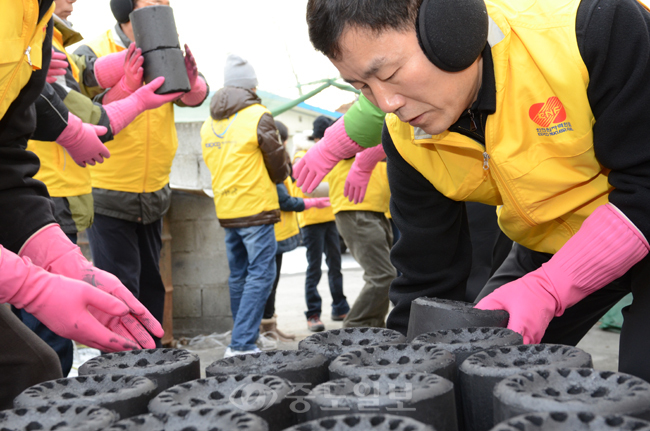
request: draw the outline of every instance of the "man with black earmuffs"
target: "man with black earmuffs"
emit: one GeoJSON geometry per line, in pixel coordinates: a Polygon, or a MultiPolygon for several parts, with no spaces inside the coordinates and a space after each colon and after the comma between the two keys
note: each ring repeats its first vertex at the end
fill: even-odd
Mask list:
{"type": "MultiPolygon", "coordinates": [[[[510,315],[508,327],[522,334],[526,343],[546,342],[575,345],[613,304],[632,290],[635,302],[625,309],[620,345],[619,370],[650,380],[650,367],[646,366],[650,343],[644,332],[650,325],[650,304],[648,242],[650,231],[650,122],[646,121],[650,103],[650,11],[636,0],[554,0],[522,2],[510,0],[309,0],[307,10],[308,33],[315,48],[328,56],[344,78],[387,114],[382,135],[392,196],[391,213],[402,235],[390,258],[402,275],[392,283],[390,297],[395,306],[386,326],[406,333],[411,301],[422,296],[462,300],[471,258],[464,200],[496,205],[500,228],[515,243],[508,257],[479,294],[478,309],[506,309],[510,315]]],[[[313,147],[293,170],[298,184],[308,191],[339,161],[365,149],[340,130],[329,130],[334,137],[313,147]]]]}
{"type": "MultiPolygon", "coordinates": [[[[150,311],[161,322],[163,317],[165,290],[159,270],[163,217],[171,205],[170,170],[178,145],[174,117],[174,105],[193,107],[200,106],[209,93],[207,82],[197,69],[196,60],[185,44],[185,65],[191,89],[174,101],[143,113],[113,138],[111,163],[91,170],[95,216],[93,226],[87,230],[93,261],[99,267],[116,275],[150,311]]],[[[110,6],[117,23],[99,37],[76,49],[75,54],[84,57],[87,68],[101,60],[105,68],[112,65],[115,71],[112,85],[95,82],[84,74],[83,85],[86,91],[105,104],[128,97],[143,85],[143,58],[133,42],[135,38],[129,14],[137,9],[150,6],[169,6],[169,0],[110,0],[110,6]],[[107,62],[110,54],[126,51],[126,60],[107,62]]],[[[156,339],[156,346],[161,347],[161,340],[156,339]]],[[[112,82],[109,73],[104,81],[112,82]]]]}

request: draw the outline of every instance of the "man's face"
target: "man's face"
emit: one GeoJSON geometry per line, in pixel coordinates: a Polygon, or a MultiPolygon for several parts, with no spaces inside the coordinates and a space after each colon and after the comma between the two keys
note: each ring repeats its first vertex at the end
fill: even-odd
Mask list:
{"type": "Polygon", "coordinates": [[[387,30],[380,34],[359,27],[349,27],[341,34],[340,43],[341,52],[337,59],[330,59],[345,80],[358,89],[374,104],[387,113],[394,113],[402,121],[421,128],[429,134],[438,134],[448,129],[474,101],[480,87],[482,62],[480,58],[468,68],[460,72],[447,72],[438,68],[429,61],[419,46],[415,30],[403,31],[387,30]]]}
{"type": "Polygon", "coordinates": [[[169,0],[137,0],[134,5],[134,9],[137,9],[148,6],[156,6],[160,5],[169,6],[170,4],[169,0]]]}
{"type": "Polygon", "coordinates": [[[77,0],[55,0],[55,9],[54,13],[59,17],[67,20],[73,11],[73,5],[77,0]]]}

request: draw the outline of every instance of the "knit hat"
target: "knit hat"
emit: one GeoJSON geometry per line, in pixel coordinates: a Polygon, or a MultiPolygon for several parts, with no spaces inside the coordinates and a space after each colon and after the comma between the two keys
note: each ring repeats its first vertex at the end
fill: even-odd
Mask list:
{"type": "Polygon", "coordinates": [[[314,120],[313,124],[313,128],[312,135],[308,138],[311,140],[323,138],[326,129],[331,126],[335,121],[325,116],[321,115],[314,120]]]}
{"type": "Polygon", "coordinates": [[[235,54],[230,54],[226,60],[224,71],[224,86],[240,87],[243,88],[248,89],[257,88],[258,82],[255,71],[248,61],[235,54]]]}

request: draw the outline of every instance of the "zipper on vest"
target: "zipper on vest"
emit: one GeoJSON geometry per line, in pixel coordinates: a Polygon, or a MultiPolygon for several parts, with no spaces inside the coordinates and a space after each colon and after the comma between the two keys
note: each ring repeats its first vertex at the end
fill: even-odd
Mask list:
{"type": "MultiPolygon", "coordinates": [[[[525,212],[519,205],[517,202],[508,186],[500,174],[496,163],[491,170],[494,174],[499,182],[503,186],[498,190],[503,190],[508,196],[511,202],[513,207],[518,214],[524,222],[528,224],[529,226],[534,227],[536,224],[525,212]]],[[[487,152],[484,152],[484,170],[490,168],[488,161],[490,157],[487,152]]]]}
{"type": "Polygon", "coordinates": [[[483,159],[484,157],[483,165],[483,169],[484,171],[488,171],[490,169],[489,162],[490,157],[488,153],[487,152],[483,152],[483,159]]]}
{"type": "Polygon", "coordinates": [[[467,111],[471,121],[470,130],[470,132],[476,132],[478,128],[476,123],[474,115],[470,108],[467,111]]]}
{"type": "Polygon", "coordinates": [[[30,54],[31,50],[31,46],[28,46],[25,52],[26,57],[27,56],[28,63],[31,67],[32,65],[31,56],[30,54]]]}

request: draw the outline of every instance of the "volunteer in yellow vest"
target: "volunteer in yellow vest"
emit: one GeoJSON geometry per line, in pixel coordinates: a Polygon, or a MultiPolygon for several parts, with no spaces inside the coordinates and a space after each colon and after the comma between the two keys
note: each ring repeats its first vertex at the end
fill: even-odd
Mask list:
{"type": "Polygon", "coordinates": [[[256,94],[257,78],[253,67],[244,59],[232,53],[226,60],[224,71],[224,87],[215,93],[210,104],[210,116],[201,128],[201,136],[203,157],[211,173],[216,212],[220,224],[225,230],[226,249],[230,271],[229,279],[230,301],[234,324],[230,344],[225,353],[225,357],[259,351],[256,345],[263,311],[275,277],[275,264],[276,242],[273,225],[280,221],[280,211],[276,184],[282,183],[289,175],[291,169],[288,156],[280,141],[273,118],[256,94]]]}
{"type": "MultiPolygon", "coordinates": [[[[322,299],[318,291],[318,287],[322,274],[322,257],[324,252],[328,271],[328,284],[332,299],[331,308],[331,321],[343,321],[350,309],[348,302],[343,290],[343,277],[341,271],[341,251],[340,236],[336,226],[334,214],[330,206],[322,209],[312,208],[298,214],[298,219],[306,252],[307,266],[305,277],[305,297],[307,309],[305,313],[308,329],[313,332],[319,332],[325,330],[325,326],[321,319],[322,299]]],[[[316,143],[322,138],[326,128],[332,124],[333,120],[325,116],[319,116],[313,122],[312,133],[306,141],[316,143]]],[[[291,192],[294,196],[302,198],[329,196],[329,185],[325,182],[310,194],[306,196],[293,182],[291,192]]],[[[307,148],[303,148],[305,141],[297,141],[294,136],[294,144],[298,151],[295,153],[293,163],[297,163],[306,152],[307,148]]]]}
{"type": "MultiPolygon", "coordinates": [[[[362,268],[365,284],[343,322],[343,327],[384,327],[389,305],[388,295],[390,284],[396,276],[396,271],[390,261],[390,253],[393,243],[393,235],[391,225],[385,215],[389,208],[390,193],[386,173],[386,162],[374,162],[363,202],[351,202],[344,194],[346,179],[353,166],[359,163],[354,158],[340,161],[327,176],[330,187],[329,193],[333,211],[335,215],[337,228],[353,256],[362,268]]],[[[376,152],[373,148],[361,154],[358,157],[376,152]]]]}
{"type": "MultiPolygon", "coordinates": [[[[4,228],[0,232],[0,303],[8,303],[31,313],[60,335],[106,351],[113,351],[154,346],[150,337],[135,334],[146,334],[145,328],[136,319],[149,319],[142,307],[114,277],[92,266],[65,236],[55,221],[53,205],[44,184],[32,178],[38,168],[39,161],[35,154],[24,150],[31,135],[46,140],[60,139],[76,148],[101,144],[97,136],[101,130],[75,121],[49,84],[45,82],[52,53],[51,45],[53,4],[51,0],[2,0],[0,4],[3,13],[2,34],[0,42],[0,217],[4,228]],[[44,99],[45,107],[39,110],[35,105],[36,99],[44,99]]],[[[11,408],[13,398],[28,387],[43,381],[61,377],[61,367],[54,351],[22,324],[7,307],[0,306],[0,342],[3,346],[0,361],[0,410],[11,408]]],[[[147,330],[162,336],[162,328],[146,321],[147,330]]]]}
{"type": "MultiPolygon", "coordinates": [[[[171,166],[178,144],[174,119],[174,105],[167,103],[158,108],[143,113],[117,135],[111,145],[111,162],[91,169],[95,215],[93,226],[88,231],[90,247],[96,265],[114,274],[139,298],[158,320],[162,321],[165,292],[159,269],[159,261],[162,244],[162,220],[171,203],[171,192],[169,181],[171,166]]],[[[142,83],[142,60],[139,49],[132,55],[133,30],[128,15],[132,10],[153,5],[169,5],[168,0],[112,0],[110,5],[118,24],[98,38],[78,48],[74,53],[82,57],[86,67],[101,62],[102,58],[128,49],[124,75],[108,90],[103,92],[104,85],[94,87],[102,78],[87,80],[83,74],[82,88],[107,106],[138,91],[142,83]]],[[[186,45],[185,50],[185,62],[192,89],[174,102],[181,106],[199,106],[209,94],[206,82],[198,72],[194,58],[186,45]]],[[[160,347],[160,340],[155,341],[160,347]]]]}
{"type": "MultiPolygon", "coordinates": [[[[392,284],[391,298],[395,305],[388,326],[406,333],[411,300],[421,296],[462,299],[470,251],[462,201],[476,201],[497,206],[500,228],[516,243],[507,259],[488,283],[477,308],[504,309],[510,313],[509,327],[523,334],[525,342],[577,343],[605,311],[631,290],[635,301],[625,312],[618,369],[650,380],[646,358],[650,350],[650,341],[644,334],[650,324],[650,298],[647,294],[648,238],[650,231],[650,151],[647,142],[650,126],[645,117],[650,107],[650,12],[635,0],[556,0],[521,2],[509,0],[406,0],[391,4],[391,17],[387,20],[388,1],[355,1],[355,15],[343,17],[338,11],[350,0],[310,0],[307,7],[310,38],[315,47],[325,53],[345,78],[388,115],[382,141],[388,160],[392,199],[391,213],[403,235],[391,254],[396,267],[404,274],[392,284]]],[[[361,149],[349,143],[330,148],[319,148],[302,158],[303,166],[296,166],[297,183],[324,175],[334,161],[361,149]]]]}
{"type": "MultiPolygon", "coordinates": [[[[143,87],[138,93],[103,108],[81,93],[77,82],[81,73],[106,73],[100,64],[95,65],[94,70],[86,72],[85,65],[77,57],[66,52],[65,47],[82,40],[81,34],[73,30],[67,19],[73,10],[73,3],[68,0],[55,0],[54,23],[52,42],[54,59],[50,64],[47,80],[69,110],[84,122],[106,127],[107,132],[99,137],[102,142],[111,141],[116,133],[145,109],[157,107],[172,100],[177,96],[171,95],[158,96],[154,93],[155,87],[143,87]],[[147,93],[147,104],[142,103],[142,92],[147,93]]],[[[56,143],[30,140],[27,149],[35,153],[41,161],[40,168],[34,178],[44,182],[55,205],[55,217],[63,232],[73,243],[77,244],[77,234],[90,226],[94,217],[90,170],[77,164],[64,147],[56,143]]],[[[71,340],[60,337],[24,310],[13,308],[14,313],[58,354],[64,376],[68,375],[73,363],[73,346],[71,340]]],[[[124,54],[112,54],[118,58],[109,61],[118,62],[121,73],[123,75],[124,54]]]]}
{"type": "MultiPolygon", "coordinates": [[[[271,292],[266,302],[260,329],[261,333],[281,341],[289,341],[295,339],[295,335],[286,334],[277,328],[277,316],[275,312],[275,298],[282,265],[282,254],[293,250],[300,245],[301,239],[297,216],[303,212],[312,208],[317,209],[330,208],[329,197],[313,198],[302,198],[292,196],[290,192],[293,188],[293,178],[289,177],[282,183],[276,185],[281,215],[281,220],[274,225],[277,248],[275,257],[276,261],[276,275],[271,292]]],[[[278,130],[281,142],[285,150],[289,135],[287,127],[281,122],[276,120],[275,124],[278,130]]]]}

